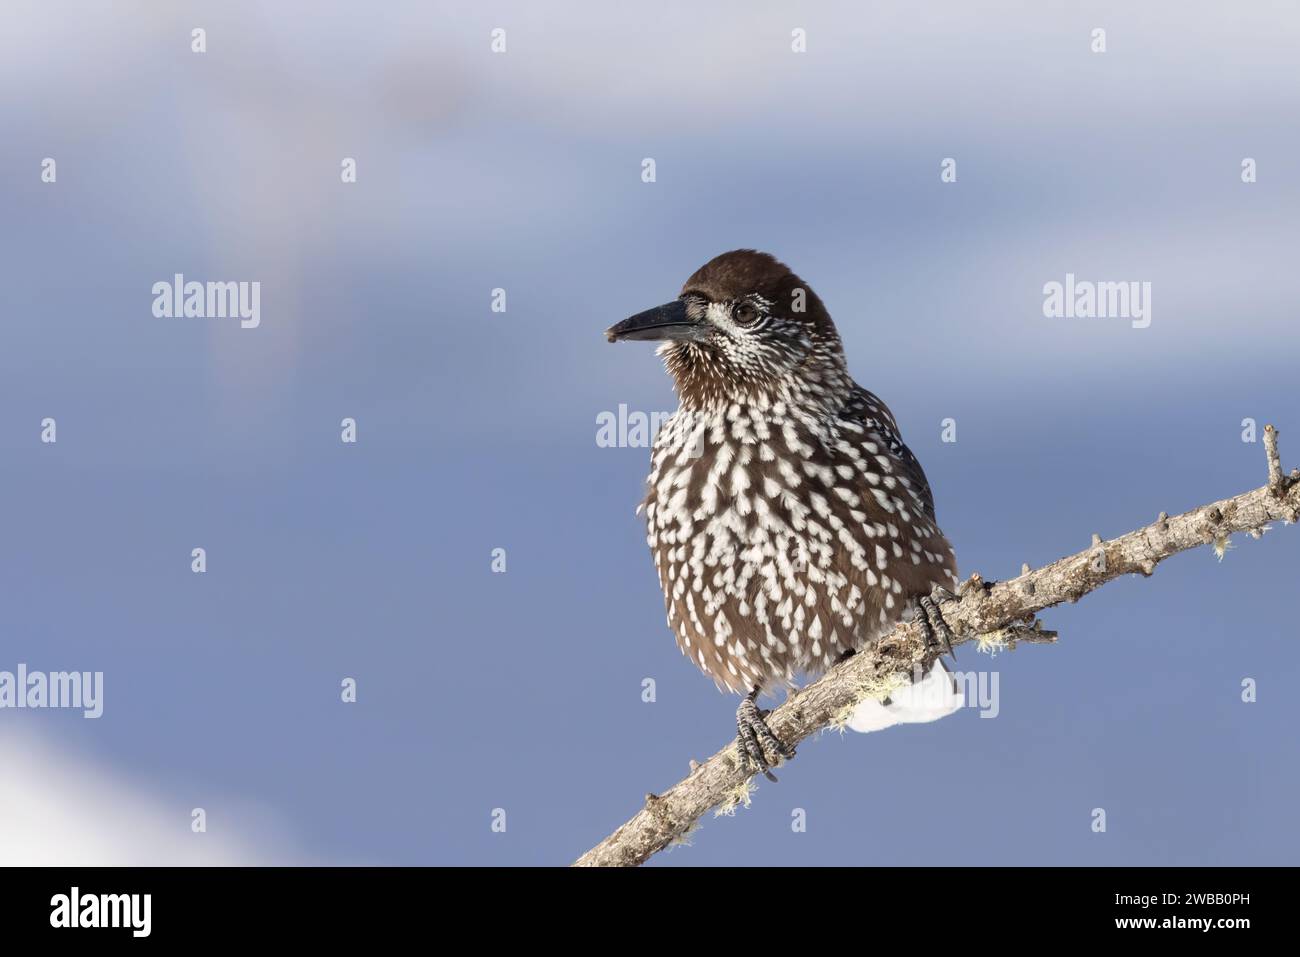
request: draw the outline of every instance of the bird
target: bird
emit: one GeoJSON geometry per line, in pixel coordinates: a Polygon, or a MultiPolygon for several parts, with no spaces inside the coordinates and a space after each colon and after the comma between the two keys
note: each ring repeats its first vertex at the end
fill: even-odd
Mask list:
{"type": "Polygon", "coordinates": [[[735,717],[740,760],[775,781],[770,769],[795,753],[768,728],[758,697],[790,690],[874,642],[901,620],[918,618],[933,660],[928,673],[914,672],[912,683],[882,701],[867,699],[856,707],[848,726],[864,732],[902,722],[932,720],[955,711],[961,700],[940,655],[951,652],[952,633],[938,607],[957,585],[954,549],[937,524],[933,492],[919,461],[902,439],[895,417],[883,401],[851,378],[839,333],[820,297],[799,276],[770,253],[742,248],[718,255],[691,274],[674,301],[633,315],[605,330],[608,342],[655,340],[680,402],[654,438],[644,500],[647,540],[665,599],[667,622],[682,652],[723,690],[743,695],[735,717]]]}

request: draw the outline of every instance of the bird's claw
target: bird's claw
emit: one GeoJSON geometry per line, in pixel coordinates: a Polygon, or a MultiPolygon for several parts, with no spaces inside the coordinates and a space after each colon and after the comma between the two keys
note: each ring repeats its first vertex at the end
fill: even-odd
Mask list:
{"type": "Polygon", "coordinates": [[[771,772],[772,765],[767,758],[768,750],[777,756],[776,762],[794,757],[795,751],[786,747],[775,735],[767,725],[764,719],[769,712],[758,709],[755,702],[758,693],[756,689],[744,698],[737,710],[737,741],[742,763],[756,772],[761,771],[769,781],[777,782],[777,778],[771,772]]]}
{"type": "Polygon", "coordinates": [[[919,598],[920,613],[918,617],[924,633],[927,652],[947,655],[955,658],[952,646],[953,634],[939,609],[938,603],[957,597],[941,586],[936,586],[930,595],[919,598]]]}

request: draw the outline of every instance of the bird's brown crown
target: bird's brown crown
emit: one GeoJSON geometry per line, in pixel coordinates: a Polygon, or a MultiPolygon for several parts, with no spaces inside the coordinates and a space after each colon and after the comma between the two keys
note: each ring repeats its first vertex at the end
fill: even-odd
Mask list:
{"type": "Polygon", "coordinates": [[[699,294],[711,301],[722,303],[738,301],[750,296],[759,296],[771,303],[774,312],[794,318],[803,318],[810,323],[831,322],[818,296],[785,264],[771,254],[751,249],[740,249],[718,255],[698,269],[683,285],[682,295],[699,294]]]}

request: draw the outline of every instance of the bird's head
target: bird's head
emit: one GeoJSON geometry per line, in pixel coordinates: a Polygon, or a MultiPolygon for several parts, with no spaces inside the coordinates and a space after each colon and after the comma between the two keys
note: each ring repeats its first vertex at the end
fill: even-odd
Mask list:
{"type": "Polygon", "coordinates": [[[716,256],[690,276],[676,300],[630,317],[606,330],[607,340],[663,340],[660,352],[674,377],[684,403],[695,405],[721,404],[761,395],[775,395],[795,381],[815,388],[843,369],[843,352],[832,321],[817,294],[785,265],[765,252],[738,250],[716,256]]]}

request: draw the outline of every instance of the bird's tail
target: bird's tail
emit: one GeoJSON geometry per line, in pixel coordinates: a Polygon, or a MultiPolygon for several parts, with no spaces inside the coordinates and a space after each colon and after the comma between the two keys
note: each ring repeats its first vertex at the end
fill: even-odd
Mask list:
{"type": "Polygon", "coordinates": [[[952,675],[940,660],[936,660],[927,673],[907,686],[896,691],[882,701],[869,697],[855,707],[848,723],[850,729],[863,733],[880,730],[897,724],[930,722],[953,713],[963,705],[963,698],[952,675]]]}

